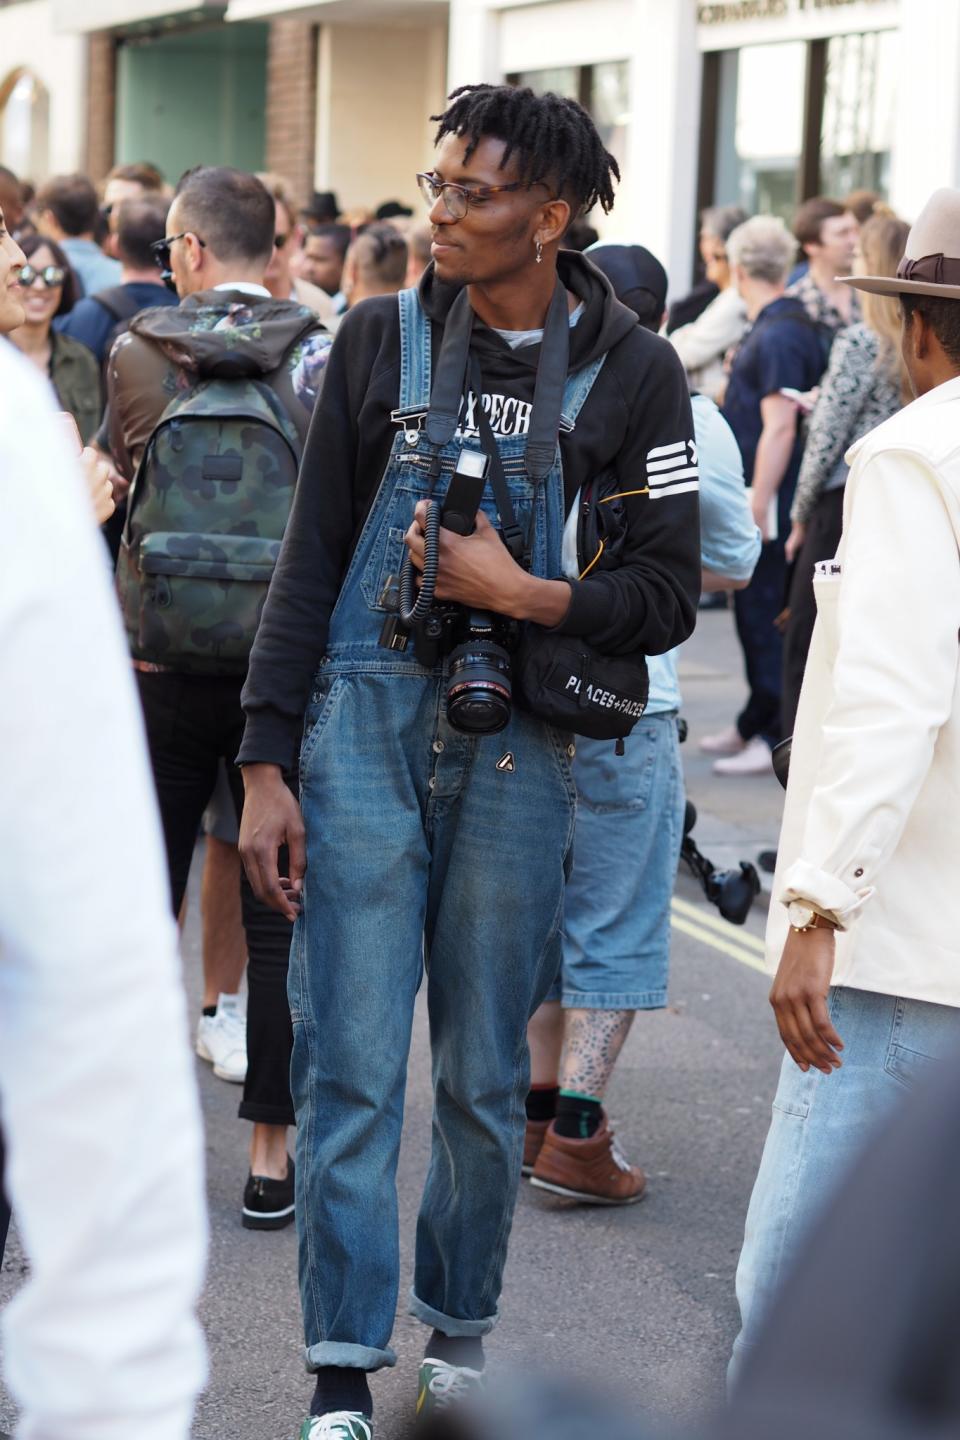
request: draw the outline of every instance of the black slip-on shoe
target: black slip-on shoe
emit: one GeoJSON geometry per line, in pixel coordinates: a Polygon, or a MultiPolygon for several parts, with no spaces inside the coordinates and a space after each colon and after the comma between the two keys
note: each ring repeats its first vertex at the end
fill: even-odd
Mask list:
{"type": "Polygon", "coordinates": [[[249,1175],[244,1189],[242,1213],[242,1224],[244,1228],[270,1230],[283,1228],[293,1222],[295,1214],[294,1179],[294,1160],[288,1156],[288,1172],[285,1179],[277,1180],[262,1176],[249,1175]]]}

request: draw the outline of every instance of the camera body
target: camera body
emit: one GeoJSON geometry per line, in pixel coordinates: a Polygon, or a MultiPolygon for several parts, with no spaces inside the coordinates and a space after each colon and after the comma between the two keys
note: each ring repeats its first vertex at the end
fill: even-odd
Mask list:
{"type": "MultiPolygon", "coordinates": [[[[432,598],[424,615],[408,622],[417,661],[430,668],[449,655],[446,713],[450,726],[467,734],[494,734],[505,728],[512,714],[511,654],[517,641],[517,622],[490,612],[470,609],[455,602],[439,602],[432,598]]],[[[439,525],[460,535],[473,534],[487,476],[488,458],[483,452],[463,447],[439,515],[439,525]]],[[[425,548],[429,562],[432,524],[425,531],[425,548]]],[[[428,586],[429,563],[425,568],[421,594],[428,586]]]]}

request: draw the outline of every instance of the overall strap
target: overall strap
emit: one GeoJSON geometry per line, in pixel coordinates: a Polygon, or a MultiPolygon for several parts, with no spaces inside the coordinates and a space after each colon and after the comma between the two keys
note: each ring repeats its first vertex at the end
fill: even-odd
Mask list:
{"type": "Polygon", "coordinates": [[[580,412],[607,358],[606,352],[594,361],[568,377],[564,391],[561,421],[561,428],[566,431],[573,431],[580,412]]]}
{"type": "Polygon", "coordinates": [[[400,330],[401,373],[398,411],[394,413],[399,420],[405,412],[425,414],[430,403],[432,355],[430,323],[421,305],[418,291],[415,287],[402,290],[398,295],[400,330]]]}
{"type": "Polygon", "coordinates": [[[467,289],[463,286],[451,305],[446,318],[437,367],[437,371],[429,401],[429,411],[425,427],[427,441],[437,451],[451,442],[457,432],[464,389],[474,315],[468,299],[467,289]]]}

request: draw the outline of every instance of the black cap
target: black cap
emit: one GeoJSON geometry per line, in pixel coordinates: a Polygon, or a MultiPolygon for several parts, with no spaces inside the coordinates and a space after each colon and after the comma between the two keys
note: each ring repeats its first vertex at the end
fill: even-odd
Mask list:
{"type": "Polygon", "coordinates": [[[652,319],[657,329],[666,305],[668,279],[665,269],[657,258],[645,247],[637,245],[604,245],[592,246],[586,253],[588,259],[608,277],[618,299],[636,312],[643,323],[647,323],[652,319]]]}

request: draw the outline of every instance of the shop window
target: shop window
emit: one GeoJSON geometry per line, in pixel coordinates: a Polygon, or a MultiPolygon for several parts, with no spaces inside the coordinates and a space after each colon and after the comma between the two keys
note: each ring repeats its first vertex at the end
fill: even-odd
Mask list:
{"type": "Polygon", "coordinates": [[[827,45],[819,165],[820,191],[841,196],[861,187],[887,195],[888,190],[896,93],[896,33],[890,30],[864,34],[851,34],[832,38],[827,45]]]}
{"type": "Polygon", "coordinates": [[[531,87],[538,95],[550,91],[577,100],[591,113],[605,147],[613,154],[622,170],[624,166],[630,101],[628,61],[614,61],[585,66],[570,66],[513,73],[507,77],[508,83],[531,87]]]}
{"type": "Polygon", "coordinates": [[[20,176],[35,182],[46,178],[49,171],[49,93],[41,81],[28,70],[19,70],[8,76],[0,85],[0,162],[20,176]]]}
{"type": "Polygon", "coordinates": [[[716,117],[713,198],[715,203],[738,203],[749,213],[769,213],[788,217],[795,206],[803,145],[806,75],[806,45],[802,42],[784,42],[724,52],[720,55],[716,117]]]}

